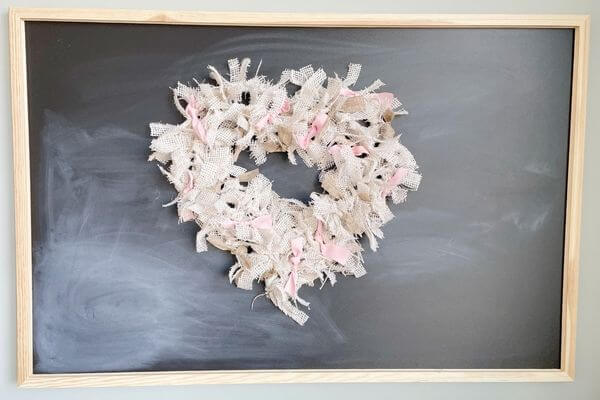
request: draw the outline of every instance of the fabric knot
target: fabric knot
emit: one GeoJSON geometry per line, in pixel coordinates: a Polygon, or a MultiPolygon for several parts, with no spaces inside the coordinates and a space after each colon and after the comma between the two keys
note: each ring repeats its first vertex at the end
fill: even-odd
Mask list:
{"type": "Polygon", "coordinates": [[[290,111],[291,107],[291,104],[287,98],[280,108],[274,112],[269,112],[256,123],[255,126],[259,131],[265,128],[267,124],[273,124],[276,116],[290,111]]]}
{"type": "Polygon", "coordinates": [[[323,256],[329,259],[337,262],[342,265],[345,265],[351,255],[351,251],[346,248],[342,246],[337,245],[332,242],[326,242],[324,238],[323,231],[323,223],[321,220],[317,220],[317,229],[314,236],[316,241],[319,243],[321,252],[323,256]]]}
{"type": "Polygon", "coordinates": [[[300,263],[303,256],[303,247],[306,240],[302,237],[297,237],[291,241],[291,247],[292,253],[289,259],[292,266],[289,277],[285,286],[286,292],[295,300],[297,299],[298,281],[298,267],[300,263]]]}
{"type": "Polygon", "coordinates": [[[185,186],[182,191],[183,194],[185,194],[189,192],[193,189],[194,185],[194,178],[192,173],[189,169],[187,172],[187,178],[188,176],[187,182],[185,186]]]}
{"type": "Polygon", "coordinates": [[[375,94],[380,103],[385,109],[389,109],[392,108],[392,104],[394,99],[394,95],[393,93],[385,92],[381,92],[375,94]]]}
{"type": "Polygon", "coordinates": [[[311,139],[320,133],[324,127],[328,117],[326,113],[322,112],[316,115],[313,120],[309,129],[306,134],[298,138],[298,144],[301,149],[306,150],[311,139]]]}
{"type": "MultiPolygon", "coordinates": [[[[368,153],[367,149],[363,146],[359,145],[355,145],[350,147],[352,152],[355,156],[359,156],[363,154],[368,154],[368,153]]],[[[341,145],[337,145],[331,146],[328,150],[328,152],[332,155],[338,154],[341,150],[341,145]]]]}
{"type": "Polygon", "coordinates": [[[205,126],[206,122],[206,117],[202,118],[199,118],[199,111],[197,107],[195,107],[194,102],[190,101],[187,105],[185,110],[187,115],[191,120],[192,128],[197,137],[204,143],[211,147],[214,143],[215,138],[215,134],[207,131],[205,126]]]}
{"type": "Polygon", "coordinates": [[[403,182],[407,175],[409,170],[405,168],[398,168],[394,174],[383,186],[382,193],[382,197],[386,197],[396,186],[403,182]]]}
{"type": "Polygon", "coordinates": [[[359,93],[350,89],[346,87],[342,87],[340,90],[340,95],[347,97],[351,97],[358,96],[359,94],[359,93]]]}

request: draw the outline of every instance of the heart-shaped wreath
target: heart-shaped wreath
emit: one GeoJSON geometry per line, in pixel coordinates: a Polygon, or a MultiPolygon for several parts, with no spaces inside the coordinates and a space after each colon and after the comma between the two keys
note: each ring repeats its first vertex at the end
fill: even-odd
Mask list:
{"type": "Polygon", "coordinates": [[[197,252],[207,251],[207,242],[236,256],[237,262],[229,269],[229,280],[239,288],[250,290],[255,279],[264,282],[265,295],[281,310],[299,324],[304,324],[309,317],[297,305],[310,305],[298,295],[302,285],[313,285],[315,281],[336,283],[336,272],[357,277],[365,274],[359,239],[365,233],[374,252],[377,248],[377,238],[384,237],[380,227],[394,217],[385,201],[389,195],[394,203],[404,202],[408,190],[417,190],[421,178],[413,156],[400,142],[391,125],[393,118],[406,113],[392,93],[374,92],[384,84],[379,80],[359,91],[349,89],[357,80],[362,66],[350,63],[347,78],[327,77],[323,69],[314,70],[310,65],[297,70],[284,70],[276,84],[257,74],[248,79],[249,59],[228,61],[230,72],[229,81],[208,65],[213,83],[197,83],[196,88],[180,84],[173,90],[175,106],[187,120],[178,125],[151,123],[151,160],[157,160],[166,167],[158,167],[178,191],[178,196],[169,205],[177,204],[179,218],[182,222],[194,220],[200,227],[196,240],[197,252]],[[235,164],[240,153],[248,148],[257,165],[264,163],[269,152],[286,152],[290,162],[295,165],[297,153],[307,166],[318,168],[323,194],[312,193],[309,206],[295,199],[282,198],[271,188],[271,182],[256,169],[249,171],[235,164]],[[288,96],[287,84],[298,86],[293,96],[288,96]]]}

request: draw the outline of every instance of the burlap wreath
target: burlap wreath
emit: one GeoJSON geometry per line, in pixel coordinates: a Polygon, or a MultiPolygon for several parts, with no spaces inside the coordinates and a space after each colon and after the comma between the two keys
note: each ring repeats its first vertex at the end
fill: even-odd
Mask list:
{"type": "Polygon", "coordinates": [[[250,290],[254,280],[264,282],[265,296],[301,326],[309,317],[298,307],[310,305],[298,295],[302,285],[312,286],[315,281],[336,283],[336,273],[358,277],[365,274],[359,238],[366,234],[372,251],[377,249],[377,238],[383,238],[381,226],[394,217],[386,203],[388,195],[395,204],[405,201],[408,190],[417,190],[421,178],[413,156],[400,142],[391,125],[393,117],[406,113],[392,93],[374,92],[384,84],[379,80],[359,91],[349,89],[357,80],[362,66],[350,63],[347,78],[327,77],[325,71],[307,66],[297,70],[284,70],[278,82],[270,82],[263,76],[248,77],[249,59],[231,59],[229,63],[230,75],[226,80],[213,66],[208,67],[213,83],[199,83],[194,87],[179,84],[174,90],[174,103],[186,120],[178,125],[151,123],[151,159],[166,165],[158,167],[174,186],[179,195],[169,205],[177,204],[180,222],[195,221],[200,227],[196,240],[197,252],[207,251],[207,242],[236,256],[237,262],[229,269],[229,280],[239,288],[250,290]],[[323,193],[311,193],[311,201],[308,205],[294,199],[281,198],[271,187],[271,182],[256,169],[249,171],[235,164],[240,153],[247,148],[257,165],[264,163],[269,152],[286,152],[291,163],[296,165],[296,153],[307,166],[318,168],[323,193]],[[299,89],[290,97],[285,89],[290,83],[299,89]]]}

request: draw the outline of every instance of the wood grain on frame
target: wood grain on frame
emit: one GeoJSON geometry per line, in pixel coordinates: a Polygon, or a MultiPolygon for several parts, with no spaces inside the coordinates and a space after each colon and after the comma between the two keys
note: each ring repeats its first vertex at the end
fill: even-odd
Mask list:
{"type": "Polygon", "coordinates": [[[19,9],[9,10],[10,61],[12,101],[17,300],[17,382],[24,387],[177,385],[207,383],[362,382],[463,382],[486,381],[569,381],[574,380],[575,366],[575,350],[583,164],[589,36],[589,17],[578,15],[515,15],[493,14],[487,15],[465,14],[450,15],[432,14],[300,14],[278,13],[212,13],[188,11],[153,11],[90,9],[19,9]],[[562,304],[561,369],[448,369],[282,370],[149,372],[130,373],[33,374],[31,218],[25,25],[25,21],[40,21],[190,25],[269,26],[292,27],[354,27],[495,28],[574,28],[574,46],[566,210],[562,304]]]}

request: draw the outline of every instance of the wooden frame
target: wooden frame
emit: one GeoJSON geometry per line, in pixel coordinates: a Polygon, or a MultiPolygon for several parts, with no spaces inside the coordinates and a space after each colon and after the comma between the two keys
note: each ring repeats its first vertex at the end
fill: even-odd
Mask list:
{"type": "Polygon", "coordinates": [[[12,98],[15,220],[16,236],[17,332],[18,385],[25,387],[122,386],[214,383],[350,382],[535,381],[570,381],[574,379],[580,231],[589,35],[589,16],[575,15],[418,15],[318,14],[246,13],[215,13],[184,11],[148,11],[93,9],[13,9],[9,13],[12,98]],[[203,371],[120,373],[34,374],[33,369],[31,219],[25,26],[26,21],[56,21],[75,22],[204,25],[356,27],[497,28],[574,28],[574,46],[565,233],[562,305],[561,369],[449,369],[287,370],[203,371]]]}

